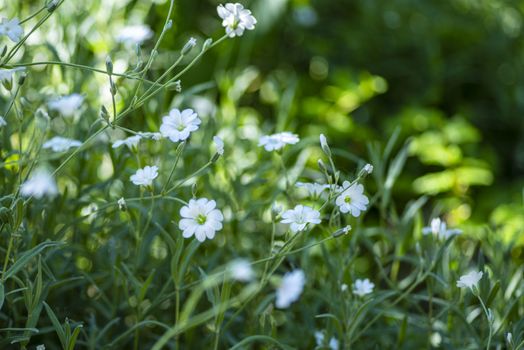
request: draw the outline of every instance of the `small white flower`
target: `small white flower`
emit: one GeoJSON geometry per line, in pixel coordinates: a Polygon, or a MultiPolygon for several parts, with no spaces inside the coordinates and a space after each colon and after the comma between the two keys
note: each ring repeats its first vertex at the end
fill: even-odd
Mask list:
{"type": "Polygon", "coordinates": [[[270,151],[279,150],[283,148],[287,144],[295,144],[299,142],[298,135],[287,132],[278,133],[271,135],[267,135],[260,137],[258,145],[264,147],[266,151],[270,151]]]}
{"type": "Polygon", "coordinates": [[[371,174],[372,173],[374,169],[373,165],[372,165],[368,163],[364,166],[363,171],[367,173],[367,174],[371,174]]]}
{"type": "Polygon", "coordinates": [[[329,188],[329,185],[326,184],[310,183],[297,182],[295,185],[297,187],[306,189],[310,197],[314,198],[318,198],[324,191],[325,190],[329,188]]]}
{"type": "MultiPolygon", "coordinates": [[[[323,346],[325,337],[324,333],[319,331],[316,331],[315,334],[315,338],[317,346],[323,346]]],[[[332,337],[329,342],[328,346],[330,350],[338,350],[339,348],[339,341],[334,337],[332,337]]]]}
{"type": "Polygon", "coordinates": [[[7,123],[5,119],[1,116],[0,117],[0,128],[1,128],[7,125],[7,123]]]}
{"type": "Polygon", "coordinates": [[[346,292],[348,289],[348,285],[344,283],[344,284],[341,285],[341,290],[342,292],[346,292]]]}
{"type": "Polygon", "coordinates": [[[10,20],[6,18],[2,18],[2,20],[0,24],[0,35],[6,35],[10,38],[9,39],[16,43],[20,41],[23,36],[24,32],[22,27],[20,25],[18,18],[14,18],[10,20]]]}
{"type": "Polygon", "coordinates": [[[163,137],[163,135],[159,132],[137,132],[139,133],[137,134],[143,138],[151,139],[157,141],[162,139],[163,137]]]}
{"type": "Polygon", "coordinates": [[[507,332],[509,333],[506,333],[506,342],[509,344],[507,345],[511,345],[513,342],[513,337],[511,332],[507,332]]]}
{"type": "Polygon", "coordinates": [[[70,139],[58,136],[55,136],[49,140],[44,143],[42,147],[45,149],[52,149],[52,151],[57,152],[64,152],[74,147],[80,147],[83,143],[77,140],[71,139],[70,139]]]}
{"type": "Polygon", "coordinates": [[[218,136],[214,136],[213,139],[213,141],[215,145],[216,151],[219,155],[223,155],[224,153],[224,144],[223,140],[219,137],[218,136]]]}
{"type": "Polygon", "coordinates": [[[129,137],[125,139],[114,141],[111,148],[115,149],[123,145],[125,145],[130,149],[136,149],[142,137],[141,135],[135,135],[129,137]]]}
{"type": "Polygon", "coordinates": [[[308,223],[315,224],[319,224],[321,221],[320,216],[320,212],[310,207],[302,205],[297,205],[294,209],[290,209],[286,211],[282,214],[282,218],[281,222],[286,224],[290,224],[291,231],[295,233],[304,230],[308,223]]]}
{"type": "Polygon", "coordinates": [[[135,174],[130,177],[130,179],[135,185],[150,186],[151,186],[153,181],[158,175],[158,167],[156,166],[145,166],[144,168],[140,169],[137,170],[135,174]]]}
{"type": "Polygon", "coordinates": [[[344,181],[343,186],[343,190],[340,194],[336,199],[336,205],[338,205],[341,212],[344,213],[349,213],[355,217],[360,216],[361,211],[365,211],[369,202],[368,198],[363,194],[364,190],[362,185],[356,183],[352,185],[347,181],[344,181]]]}
{"type": "Polygon", "coordinates": [[[153,37],[153,32],[149,26],[143,25],[131,25],[122,28],[116,37],[116,40],[119,42],[135,44],[140,44],[149,39],[153,37]]]}
{"type": "Polygon", "coordinates": [[[321,147],[323,148],[328,147],[327,140],[324,134],[320,134],[319,138],[321,147]]]}
{"type": "Polygon", "coordinates": [[[186,43],[183,47],[181,51],[182,55],[184,55],[188,53],[192,50],[193,47],[195,47],[197,42],[195,38],[191,37],[186,43]]]}
{"type": "Polygon", "coordinates": [[[468,288],[472,289],[475,285],[476,288],[478,283],[483,276],[483,272],[479,271],[472,271],[467,274],[460,277],[456,284],[458,288],[468,288]]]}
{"type": "Polygon", "coordinates": [[[222,26],[225,27],[226,32],[229,37],[242,36],[245,29],[253,30],[257,21],[251,14],[251,10],[244,9],[243,5],[238,3],[226,3],[228,4],[218,6],[217,11],[219,16],[222,20],[222,26]]]}
{"type": "Polygon", "coordinates": [[[423,235],[432,234],[441,239],[445,240],[449,238],[454,235],[462,234],[462,231],[458,229],[447,229],[446,223],[439,218],[435,218],[431,220],[430,226],[426,227],[425,226],[422,230],[423,235]]]}
{"type": "Polygon", "coordinates": [[[353,287],[353,293],[359,296],[363,296],[372,293],[375,286],[374,283],[370,282],[370,280],[366,278],[367,279],[361,280],[363,279],[358,279],[354,282],[353,287]]]}
{"type": "Polygon", "coordinates": [[[22,71],[26,69],[23,67],[16,67],[18,68],[8,69],[0,69],[0,82],[4,83],[7,82],[11,82],[12,78],[14,73],[18,71],[22,71]]]}
{"type": "Polygon", "coordinates": [[[190,134],[198,129],[201,121],[196,113],[191,109],[186,109],[182,111],[173,108],[169,113],[169,115],[163,117],[160,129],[161,134],[169,138],[172,142],[185,141],[190,135],[190,134]]]}
{"type": "Polygon", "coordinates": [[[280,286],[276,292],[276,300],[275,304],[277,308],[288,308],[293,302],[297,301],[301,294],[303,290],[305,283],[305,275],[303,271],[299,269],[286,273],[283,278],[280,286]]]}
{"type": "Polygon", "coordinates": [[[194,235],[198,241],[202,242],[206,239],[213,239],[216,232],[222,229],[223,214],[220,210],[216,208],[216,202],[213,200],[209,200],[206,198],[202,198],[198,199],[191,199],[188,204],[188,205],[181,208],[180,213],[182,218],[179,222],[179,227],[183,232],[183,238],[189,238],[194,235]]]}
{"type": "Polygon", "coordinates": [[[45,350],[46,348],[44,344],[40,344],[42,345],[37,345],[36,348],[36,350],[45,350]]]}
{"type": "Polygon", "coordinates": [[[128,210],[127,209],[127,204],[124,198],[122,196],[117,202],[117,204],[119,208],[119,210],[124,211],[128,210]]]}
{"type": "Polygon", "coordinates": [[[83,217],[85,217],[85,220],[90,223],[96,218],[97,210],[98,212],[98,206],[94,203],[92,203],[84,207],[80,210],[80,215],[83,217]]]}
{"type": "Polygon", "coordinates": [[[248,260],[242,259],[237,259],[230,264],[229,271],[232,278],[238,281],[244,282],[248,282],[252,280],[255,276],[254,272],[248,260]]]}
{"type": "Polygon", "coordinates": [[[61,97],[52,101],[48,103],[50,109],[58,111],[60,113],[65,117],[70,117],[74,115],[78,110],[83,102],[84,98],[82,95],[74,93],[70,95],[61,97]]]}
{"type": "Polygon", "coordinates": [[[32,196],[38,199],[46,196],[53,197],[58,194],[58,189],[55,181],[51,174],[47,170],[41,169],[37,169],[26,182],[22,184],[20,192],[23,196],[28,197],[32,196]]]}

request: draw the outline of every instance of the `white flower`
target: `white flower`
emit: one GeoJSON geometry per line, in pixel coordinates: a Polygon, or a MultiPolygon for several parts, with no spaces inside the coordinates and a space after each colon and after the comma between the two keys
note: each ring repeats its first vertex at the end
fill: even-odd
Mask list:
{"type": "Polygon", "coordinates": [[[195,48],[195,46],[197,42],[195,38],[191,37],[186,43],[183,47],[180,54],[185,55],[191,51],[194,46],[195,48]]]}
{"type": "Polygon", "coordinates": [[[244,9],[243,5],[238,3],[226,3],[228,4],[218,6],[217,11],[219,16],[222,20],[222,26],[225,27],[226,32],[229,37],[242,36],[245,29],[253,30],[257,21],[251,14],[251,10],[244,9]]]}
{"type": "Polygon", "coordinates": [[[295,144],[299,142],[298,135],[287,132],[283,132],[271,135],[267,135],[260,137],[258,145],[264,147],[266,151],[278,150],[282,148],[287,144],[295,144]]]}
{"type": "Polygon", "coordinates": [[[1,128],[7,125],[7,123],[5,119],[1,116],[0,117],[0,128],[1,128]]]}
{"type": "MultiPolygon", "coordinates": [[[[316,331],[314,337],[315,335],[315,338],[317,346],[321,346],[324,345],[324,340],[325,336],[323,332],[317,331],[316,331]]],[[[334,337],[333,336],[330,340],[328,345],[329,349],[334,350],[338,350],[339,348],[339,341],[334,337]]]]}
{"type": "Polygon", "coordinates": [[[372,173],[374,168],[373,165],[372,165],[368,163],[364,166],[363,171],[367,173],[367,174],[371,174],[372,173]]]}
{"type": "Polygon", "coordinates": [[[137,170],[135,174],[130,177],[130,179],[135,185],[139,185],[148,186],[152,185],[153,180],[158,176],[158,167],[156,166],[145,166],[144,168],[140,169],[137,170]]]}
{"type": "Polygon", "coordinates": [[[360,216],[361,211],[365,211],[367,206],[369,202],[368,198],[363,194],[364,189],[362,185],[356,183],[352,185],[347,181],[344,181],[343,186],[343,190],[341,194],[336,198],[336,205],[338,205],[341,212],[344,213],[349,213],[355,217],[360,216]]]}
{"type": "Polygon", "coordinates": [[[127,209],[127,204],[124,198],[122,196],[117,202],[117,204],[119,208],[119,210],[124,211],[128,210],[127,209]]]}
{"type": "Polygon", "coordinates": [[[216,202],[213,200],[209,200],[206,198],[202,198],[198,199],[191,199],[188,204],[188,205],[181,208],[180,213],[182,218],[179,222],[179,227],[183,232],[183,238],[189,238],[194,235],[198,241],[203,242],[206,238],[213,239],[216,232],[222,229],[223,214],[220,210],[216,208],[216,202]]]}
{"type": "Polygon", "coordinates": [[[137,146],[142,137],[141,135],[135,135],[129,137],[125,139],[114,141],[111,148],[115,149],[123,145],[126,145],[129,149],[133,149],[138,147],[137,146]]]}
{"type": "Polygon", "coordinates": [[[136,44],[140,44],[149,39],[153,37],[153,31],[148,26],[144,25],[133,25],[127,26],[122,28],[119,32],[116,38],[117,41],[120,42],[136,44]]]}
{"type": "Polygon", "coordinates": [[[342,292],[346,292],[348,289],[348,285],[344,283],[344,284],[341,285],[341,290],[342,292]]]}
{"type": "Polygon", "coordinates": [[[223,155],[224,153],[224,144],[223,140],[219,137],[218,136],[214,136],[213,139],[213,141],[215,145],[216,151],[219,155],[223,155]]]}
{"type": "Polygon", "coordinates": [[[483,275],[483,272],[472,271],[467,274],[460,277],[456,284],[458,288],[468,288],[472,289],[474,285],[476,287],[483,275]]]}
{"type": "Polygon", "coordinates": [[[363,296],[372,293],[375,285],[368,279],[367,278],[363,280],[361,279],[357,279],[353,285],[353,293],[359,296],[363,296]]]}
{"type": "Polygon", "coordinates": [[[163,137],[163,135],[159,132],[138,132],[138,135],[144,138],[152,139],[153,140],[157,141],[162,139],[163,137]]]}
{"type": "Polygon", "coordinates": [[[161,134],[169,138],[173,142],[184,141],[189,137],[191,132],[196,131],[201,123],[201,121],[196,113],[191,109],[186,109],[182,111],[173,108],[169,113],[169,115],[163,117],[160,129],[161,134]]]}
{"type": "Polygon", "coordinates": [[[44,344],[40,344],[42,345],[37,345],[35,350],[45,350],[46,348],[44,344]]]}
{"type": "Polygon", "coordinates": [[[45,196],[53,197],[58,194],[58,189],[55,181],[51,174],[47,170],[41,169],[37,169],[26,182],[22,184],[20,192],[22,196],[29,197],[31,196],[39,199],[45,196]]]}
{"type": "Polygon", "coordinates": [[[0,69],[0,81],[3,83],[7,82],[11,82],[12,78],[14,73],[18,71],[22,71],[26,69],[23,67],[16,67],[18,68],[8,69],[0,69]]]}
{"type": "Polygon", "coordinates": [[[297,205],[294,209],[290,209],[286,211],[282,214],[282,218],[281,222],[286,224],[290,224],[290,228],[292,232],[298,232],[304,230],[308,223],[315,224],[319,224],[321,221],[320,216],[320,212],[310,207],[301,205],[297,205]]]}
{"type": "Polygon", "coordinates": [[[441,239],[445,240],[454,235],[457,235],[463,232],[458,229],[447,229],[446,223],[439,218],[435,218],[431,220],[430,226],[426,227],[425,226],[422,230],[423,235],[432,234],[441,239]]]}
{"type": "Polygon", "coordinates": [[[276,292],[276,300],[275,304],[277,308],[288,308],[293,302],[297,301],[301,294],[305,283],[305,275],[303,271],[299,269],[286,273],[283,278],[280,286],[276,292]]]}
{"type": "Polygon", "coordinates": [[[307,190],[310,197],[317,198],[327,189],[329,188],[329,185],[325,184],[311,183],[309,183],[298,182],[294,185],[299,188],[303,188],[307,190]]]}
{"type": "Polygon", "coordinates": [[[70,139],[58,136],[55,136],[49,140],[44,143],[43,146],[44,149],[51,149],[55,152],[64,152],[74,147],[80,147],[83,143],[77,140],[71,139],[70,139]]]}
{"type": "Polygon", "coordinates": [[[16,43],[20,41],[22,37],[24,32],[22,27],[20,25],[18,18],[14,18],[10,20],[6,18],[2,18],[2,20],[0,24],[0,35],[7,35],[12,41],[16,43]]]}
{"type": "Polygon", "coordinates": [[[254,279],[254,272],[248,260],[242,259],[237,259],[230,264],[229,271],[232,278],[238,281],[244,282],[248,282],[254,279]]]}
{"type": "Polygon", "coordinates": [[[74,93],[70,95],[59,98],[48,103],[50,109],[55,110],[62,114],[65,117],[71,117],[77,112],[81,105],[84,99],[82,95],[74,93]]]}
{"type": "Polygon", "coordinates": [[[322,148],[328,147],[327,140],[324,134],[320,134],[319,136],[320,144],[322,148]]]}

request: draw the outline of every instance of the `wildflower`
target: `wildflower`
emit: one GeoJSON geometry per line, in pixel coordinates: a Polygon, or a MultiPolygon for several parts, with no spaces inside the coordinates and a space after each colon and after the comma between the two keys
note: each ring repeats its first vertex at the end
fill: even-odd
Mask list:
{"type": "Polygon", "coordinates": [[[329,189],[329,185],[326,184],[310,183],[297,182],[295,185],[297,187],[306,189],[310,197],[314,198],[318,198],[328,187],[329,189]]]}
{"type": "Polygon", "coordinates": [[[189,137],[191,132],[196,131],[201,123],[201,121],[196,113],[191,109],[186,109],[182,111],[173,108],[169,113],[169,115],[163,117],[160,131],[163,136],[168,137],[173,142],[184,141],[189,137]]]}
{"type": "Polygon", "coordinates": [[[119,208],[120,211],[126,211],[127,209],[127,204],[124,198],[122,196],[117,202],[117,204],[119,208]]]}
{"type": "Polygon", "coordinates": [[[158,175],[158,167],[156,166],[145,166],[144,168],[140,169],[137,170],[135,174],[130,177],[130,180],[136,185],[151,186],[153,181],[158,175]]]}
{"type": "Polygon", "coordinates": [[[224,144],[223,140],[219,137],[218,136],[214,136],[213,139],[213,141],[215,145],[216,151],[219,155],[223,155],[224,153],[224,144]]]}
{"type": "Polygon", "coordinates": [[[70,117],[74,115],[81,105],[84,99],[82,95],[74,93],[70,95],[59,98],[49,102],[48,105],[51,110],[55,110],[62,114],[65,117],[70,117]]]}
{"type": "Polygon", "coordinates": [[[188,40],[188,41],[183,47],[181,51],[181,54],[184,55],[188,54],[196,44],[196,39],[192,37],[188,40]]]}
{"type": "Polygon", "coordinates": [[[350,185],[349,181],[344,181],[343,186],[343,190],[336,199],[336,205],[338,205],[341,212],[344,213],[349,213],[355,217],[360,216],[361,211],[365,211],[367,206],[369,202],[368,198],[363,194],[364,189],[362,185],[357,183],[350,185]]]}
{"type": "MultiPolygon", "coordinates": [[[[317,346],[321,346],[324,345],[324,341],[325,337],[324,333],[319,331],[316,331],[315,334],[314,334],[317,346]]],[[[329,342],[328,345],[329,349],[334,350],[338,350],[339,348],[339,341],[334,337],[332,337],[329,342]]]]}
{"type": "Polygon", "coordinates": [[[357,295],[362,297],[363,296],[372,293],[375,286],[374,283],[370,282],[370,280],[366,278],[367,279],[361,280],[363,279],[357,279],[353,285],[353,293],[357,295]]]}
{"type": "Polygon", "coordinates": [[[36,346],[36,350],[45,350],[46,348],[44,344],[41,344],[36,346]]]}
{"type": "Polygon", "coordinates": [[[7,125],[7,123],[5,119],[1,116],[0,117],[0,128],[1,128],[7,125]]]}
{"type": "Polygon", "coordinates": [[[303,290],[305,283],[305,275],[303,271],[299,269],[286,273],[283,278],[280,286],[277,290],[276,295],[276,302],[275,304],[277,308],[288,308],[293,302],[297,301],[301,294],[303,290]]]}
{"type": "Polygon", "coordinates": [[[230,264],[229,271],[232,278],[238,281],[244,282],[248,282],[254,279],[254,272],[250,264],[247,260],[243,259],[237,259],[230,264]]]}
{"type": "Polygon", "coordinates": [[[24,32],[22,27],[20,25],[18,18],[14,18],[10,20],[6,18],[2,18],[2,20],[0,24],[0,35],[7,35],[11,41],[15,42],[16,43],[20,41],[22,37],[24,32]]]}
{"type": "Polygon", "coordinates": [[[321,222],[320,216],[320,212],[310,207],[301,205],[297,205],[294,209],[286,210],[282,215],[283,220],[281,222],[286,224],[290,224],[291,231],[295,233],[304,230],[308,223],[317,224],[321,222]]]}
{"type": "Polygon", "coordinates": [[[374,169],[373,165],[372,165],[368,163],[364,166],[363,171],[367,173],[367,174],[371,174],[372,173],[374,169]]]}
{"type": "Polygon", "coordinates": [[[458,288],[468,288],[473,289],[473,287],[477,287],[478,282],[479,282],[483,275],[483,272],[472,271],[467,274],[460,277],[456,284],[458,288]]]}
{"type": "Polygon", "coordinates": [[[257,21],[251,14],[251,11],[247,9],[244,9],[243,5],[236,3],[226,3],[228,4],[218,6],[217,11],[219,16],[222,20],[222,26],[225,27],[226,33],[229,37],[242,36],[245,29],[253,30],[257,21]]]}
{"type": "Polygon", "coordinates": [[[194,235],[198,241],[202,242],[206,239],[213,239],[216,232],[222,229],[223,214],[220,210],[216,208],[216,202],[213,200],[209,200],[206,198],[202,198],[198,199],[191,199],[188,204],[188,205],[181,208],[180,213],[182,218],[179,222],[179,227],[183,232],[183,238],[189,238],[194,235]]]}
{"type": "Polygon", "coordinates": [[[115,149],[123,145],[125,145],[130,149],[136,149],[140,140],[141,140],[142,136],[140,135],[135,135],[129,137],[125,139],[114,141],[111,148],[115,149]]]}
{"type": "Polygon", "coordinates": [[[0,80],[3,84],[8,83],[10,83],[12,79],[14,73],[18,71],[22,71],[26,68],[20,67],[16,68],[10,69],[0,69],[0,80]]]}
{"type": "Polygon", "coordinates": [[[348,285],[344,283],[345,284],[340,285],[342,286],[340,287],[342,292],[346,292],[348,289],[348,285]]]}
{"type": "Polygon", "coordinates": [[[38,199],[46,196],[53,197],[58,194],[58,189],[55,181],[51,174],[46,170],[40,169],[35,171],[32,175],[26,182],[22,184],[20,191],[21,195],[27,197],[34,197],[38,199]]]}
{"type": "Polygon", "coordinates": [[[422,233],[425,235],[432,234],[441,239],[445,240],[454,235],[457,235],[463,232],[458,229],[447,229],[446,223],[439,218],[435,218],[431,220],[430,226],[423,228],[422,233]]]}
{"type": "Polygon", "coordinates": [[[283,132],[275,134],[262,136],[259,140],[259,146],[263,146],[266,151],[280,150],[287,144],[295,144],[299,142],[298,135],[287,132],[283,132]]]}
{"type": "Polygon", "coordinates": [[[49,140],[44,143],[43,146],[44,149],[52,149],[52,151],[57,152],[64,152],[74,147],[80,147],[83,143],[77,140],[71,139],[70,139],[58,136],[55,136],[49,140]]]}
{"type": "Polygon", "coordinates": [[[153,37],[153,32],[149,26],[143,25],[133,25],[129,26],[126,26],[121,29],[115,39],[119,42],[125,43],[140,44],[149,39],[153,37]]]}

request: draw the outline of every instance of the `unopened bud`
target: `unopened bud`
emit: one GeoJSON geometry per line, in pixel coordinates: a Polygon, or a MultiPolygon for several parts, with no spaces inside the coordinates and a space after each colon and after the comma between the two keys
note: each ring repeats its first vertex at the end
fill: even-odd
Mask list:
{"type": "Polygon", "coordinates": [[[120,198],[117,202],[119,209],[119,210],[124,212],[127,211],[127,205],[125,200],[122,196],[122,198],[120,198]]]}
{"type": "Polygon", "coordinates": [[[196,39],[192,37],[188,40],[188,41],[183,47],[181,51],[181,54],[184,55],[188,54],[193,48],[196,44],[196,39]]]}
{"type": "Polygon", "coordinates": [[[213,42],[214,41],[210,38],[206,39],[202,47],[202,51],[204,51],[208,49],[211,45],[213,42]]]}
{"type": "Polygon", "coordinates": [[[23,85],[26,79],[27,75],[24,73],[20,74],[20,75],[18,79],[18,83],[21,87],[23,85]]]}
{"type": "Polygon", "coordinates": [[[195,183],[193,184],[191,189],[193,198],[196,198],[197,192],[197,184],[195,183]]]}
{"type": "Polygon", "coordinates": [[[373,165],[372,165],[368,163],[363,167],[359,173],[359,177],[366,177],[366,176],[371,174],[372,173],[374,168],[373,165]]]}
{"type": "Polygon", "coordinates": [[[106,59],[106,69],[109,75],[112,75],[113,71],[113,64],[110,56],[107,56],[106,59]]]}
{"type": "Polygon", "coordinates": [[[0,57],[4,57],[7,52],[7,45],[5,45],[2,50],[0,56],[0,57]]]}
{"type": "Polygon", "coordinates": [[[103,105],[102,105],[100,113],[100,117],[104,119],[105,120],[107,120],[109,117],[109,113],[105,106],[103,105]]]}
{"type": "Polygon", "coordinates": [[[53,0],[46,5],[48,12],[52,12],[57,8],[59,0],[53,0]]]}
{"type": "Polygon", "coordinates": [[[327,142],[327,140],[324,134],[320,134],[319,138],[320,140],[320,144],[322,149],[327,156],[331,158],[331,151],[327,142]]]}
{"type": "Polygon", "coordinates": [[[346,227],[342,228],[339,229],[332,234],[332,236],[336,238],[337,237],[348,234],[348,232],[352,229],[351,225],[347,225],[346,227]]]}
{"type": "Polygon", "coordinates": [[[326,174],[328,174],[328,172],[327,168],[325,164],[322,160],[323,159],[318,159],[318,161],[317,162],[320,169],[320,170],[326,174]]]}
{"type": "Polygon", "coordinates": [[[113,81],[111,79],[110,84],[110,91],[113,96],[116,95],[117,91],[116,85],[115,85],[113,81]]]}
{"type": "Polygon", "coordinates": [[[172,28],[172,24],[173,24],[172,20],[170,19],[166,24],[164,28],[164,30],[168,30],[172,28]]]}

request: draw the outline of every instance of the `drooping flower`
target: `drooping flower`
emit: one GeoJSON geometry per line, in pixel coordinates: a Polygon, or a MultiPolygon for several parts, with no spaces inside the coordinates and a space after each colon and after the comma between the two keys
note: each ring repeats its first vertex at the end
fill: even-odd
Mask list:
{"type": "Polygon", "coordinates": [[[47,170],[43,169],[37,169],[31,176],[27,181],[22,184],[20,191],[21,195],[27,197],[34,197],[39,199],[45,196],[52,197],[56,196],[58,193],[58,189],[55,181],[52,175],[47,170]]]}
{"type": "Polygon", "coordinates": [[[473,289],[474,286],[477,287],[478,283],[482,277],[484,272],[480,271],[472,271],[467,274],[460,277],[456,284],[458,288],[468,288],[473,289]]]}
{"type": "Polygon", "coordinates": [[[123,145],[125,145],[130,149],[136,149],[142,137],[141,135],[136,135],[128,137],[128,138],[115,141],[112,145],[112,148],[115,149],[123,145]]]}
{"type": "Polygon", "coordinates": [[[0,117],[0,128],[1,128],[7,125],[7,123],[5,119],[1,116],[0,117]]]}
{"type": "Polygon", "coordinates": [[[370,280],[366,278],[367,279],[361,280],[363,279],[358,279],[354,282],[353,287],[353,293],[359,296],[363,296],[372,293],[375,286],[374,283],[370,282],[370,280]]]}
{"type": "Polygon", "coordinates": [[[286,273],[283,278],[280,286],[276,292],[276,300],[275,304],[277,308],[287,308],[294,302],[298,300],[303,290],[305,283],[305,275],[303,271],[299,269],[286,273]]]}
{"type": "Polygon", "coordinates": [[[23,29],[20,24],[20,22],[17,17],[10,20],[6,18],[2,18],[0,25],[0,35],[7,35],[11,41],[15,42],[16,43],[20,41],[22,37],[24,32],[23,29]]]}
{"type": "Polygon", "coordinates": [[[80,147],[83,143],[77,140],[66,138],[58,136],[55,136],[44,143],[42,147],[45,149],[50,149],[55,152],[64,152],[74,147],[80,147]]]}
{"type": "Polygon", "coordinates": [[[55,110],[62,114],[65,117],[70,117],[74,115],[78,110],[83,102],[84,98],[82,95],[75,93],[67,96],[64,96],[49,102],[48,105],[51,110],[55,110]]]}
{"type": "Polygon", "coordinates": [[[163,117],[160,129],[161,134],[169,138],[173,142],[177,142],[186,140],[192,132],[196,131],[201,123],[201,121],[197,114],[191,109],[186,109],[182,111],[173,108],[169,113],[169,115],[163,117]]]}
{"type": "Polygon", "coordinates": [[[440,239],[446,240],[452,236],[457,235],[462,233],[462,230],[458,229],[447,229],[447,226],[445,222],[439,218],[435,218],[431,220],[430,226],[422,228],[422,233],[425,235],[432,234],[440,239]]]}
{"type": "Polygon", "coordinates": [[[229,37],[242,36],[245,29],[246,30],[253,30],[257,21],[253,15],[252,17],[251,11],[247,9],[244,9],[243,5],[239,3],[226,3],[228,4],[218,6],[217,11],[219,16],[222,20],[222,26],[225,27],[226,33],[229,37]]]}
{"type": "MultiPolygon", "coordinates": [[[[325,336],[324,332],[318,331],[317,330],[314,334],[317,346],[324,346],[325,336]]],[[[338,350],[339,348],[339,342],[335,337],[331,337],[331,338],[328,344],[327,344],[330,350],[338,350]]]]}
{"type": "Polygon", "coordinates": [[[310,183],[297,182],[295,185],[297,187],[306,189],[310,197],[314,198],[318,198],[325,190],[329,188],[329,185],[326,184],[310,183]]]}
{"type": "Polygon", "coordinates": [[[140,169],[137,170],[135,174],[130,177],[130,180],[136,185],[147,186],[151,186],[153,181],[158,175],[158,167],[156,166],[145,166],[144,168],[140,169]]]}
{"type": "Polygon", "coordinates": [[[131,26],[126,26],[121,29],[116,37],[117,42],[136,44],[140,44],[149,39],[153,37],[153,32],[149,26],[143,25],[129,25],[131,26]]]}
{"type": "Polygon", "coordinates": [[[213,239],[216,232],[222,229],[223,214],[220,210],[216,208],[216,202],[213,200],[209,200],[206,198],[202,198],[198,199],[191,199],[188,204],[188,205],[181,208],[180,213],[182,218],[179,222],[179,227],[183,232],[183,238],[189,238],[194,235],[198,241],[202,242],[206,239],[213,239]]]}
{"type": "Polygon", "coordinates": [[[356,183],[351,185],[349,181],[344,181],[343,186],[343,190],[336,199],[336,204],[339,208],[342,213],[349,213],[355,217],[360,216],[361,211],[365,211],[369,202],[368,198],[363,194],[364,189],[362,185],[356,183]]]}
{"type": "Polygon", "coordinates": [[[213,139],[213,141],[215,145],[216,151],[219,155],[223,155],[224,153],[224,144],[223,140],[219,137],[218,136],[214,136],[213,139]]]}
{"type": "Polygon", "coordinates": [[[295,233],[304,230],[307,224],[319,224],[321,221],[320,216],[320,212],[310,207],[302,205],[297,205],[294,209],[290,209],[286,211],[282,214],[282,218],[281,222],[286,224],[290,224],[291,231],[295,233]]]}
{"type": "Polygon", "coordinates": [[[229,267],[229,271],[232,278],[238,281],[244,282],[248,282],[252,280],[255,276],[254,272],[251,265],[248,260],[242,259],[237,259],[232,262],[229,267]]]}
{"type": "Polygon", "coordinates": [[[298,135],[287,132],[278,133],[271,135],[267,135],[260,137],[258,145],[264,147],[266,151],[270,151],[279,150],[283,148],[287,144],[295,144],[299,142],[298,135]]]}

